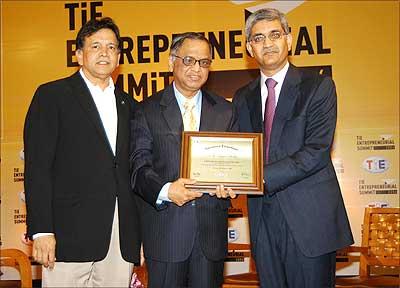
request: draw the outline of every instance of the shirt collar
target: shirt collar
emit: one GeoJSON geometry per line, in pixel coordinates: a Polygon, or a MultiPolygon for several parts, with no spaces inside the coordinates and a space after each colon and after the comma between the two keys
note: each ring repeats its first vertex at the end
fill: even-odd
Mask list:
{"type": "MultiPolygon", "coordinates": [[[[98,85],[94,85],[86,76],[84,73],[82,68],[80,68],[79,72],[86,84],[90,90],[95,89],[101,89],[98,85]]],[[[111,77],[109,77],[109,84],[106,88],[105,90],[108,89],[114,90],[115,88],[115,86],[113,82],[111,77]]]]}
{"type": "Polygon", "coordinates": [[[271,78],[277,82],[277,83],[282,84],[284,80],[286,75],[289,68],[289,62],[287,62],[283,68],[274,75],[272,77],[268,77],[260,70],[261,77],[260,82],[261,80],[261,85],[265,85],[266,80],[269,78],[271,78]]]}
{"type": "MultiPolygon", "coordinates": [[[[176,99],[177,99],[179,106],[183,106],[186,100],[188,100],[188,98],[186,97],[181,93],[179,91],[176,87],[175,82],[173,82],[173,87],[176,99]]],[[[191,98],[196,108],[199,105],[202,94],[201,90],[198,90],[196,94],[191,98]]]]}

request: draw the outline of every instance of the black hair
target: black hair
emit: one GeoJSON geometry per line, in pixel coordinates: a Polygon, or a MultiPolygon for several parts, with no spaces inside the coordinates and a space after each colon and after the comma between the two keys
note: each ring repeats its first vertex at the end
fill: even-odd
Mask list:
{"type": "Polygon", "coordinates": [[[197,32],[186,32],[181,34],[180,34],[173,38],[172,43],[170,49],[170,54],[176,54],[183,43],[186,39],[199,40],[206,42],[208,44],[210,51],[210,55],[212,54],[211,51],[212,50],[211,45],[207,38],[202,34],[197,32]]]}
{"type": "Polygon", "coordinates": [[[108,17],[105,17],[98,20],[96,19],[92,19],[84,24],[79,31],[76,38],[76,48],[77,50],[82,49],[84,45],[85,39],[98,31],[102,29],[109,29],[113,31],[116,37],[118,42],[118,47],[120,51],[121,49],[121,42],[119,30],[118,26],[116,25],[112,19],[108,17]]]}

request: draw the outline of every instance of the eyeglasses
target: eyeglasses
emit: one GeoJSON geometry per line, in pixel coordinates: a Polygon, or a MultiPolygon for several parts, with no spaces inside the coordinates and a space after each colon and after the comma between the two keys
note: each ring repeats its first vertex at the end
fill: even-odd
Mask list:
{"type": "Polygon", "coordinates": [[[181,57],[177,55],[173,54],[171,56],[181,59],[184,65],[187,66],[193,66],[198,62],[200,67],[205,68],[211,67],[210,66],[213,60],[207,58],[201,59],[198,60],[193,57],[189,56],[181,57]]]}
{"type": "Polygon", "coordinates": [[[250,41],[253,42],[257,44],[262,43],[264,43],[265,40],[268,36],[268,39],[272,41],[276,41],[280,39],[285,35],[287,35],[287,34],[281,31],[275,30],[273,31],[272,31],[267,35],[260,33],[255,35],[250,38],[250,41]]]}

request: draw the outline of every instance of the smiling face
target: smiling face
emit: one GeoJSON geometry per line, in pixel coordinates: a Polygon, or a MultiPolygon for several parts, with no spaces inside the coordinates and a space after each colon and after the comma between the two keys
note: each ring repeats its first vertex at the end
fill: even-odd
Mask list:
{"type": "Polygon", "coordinates": [[[94,84],[104,88],[109,84],[109,78],[114,70],[119,64],[120,53],[119,52],[117,39],[113,31],[109,29],[100,29],[100,30],[85,38],[84,44],[83,48],[77,50],[76,54],[78,62],[81,66],[86,77],[94,84]]]}
{"type": "MultiPolygon", "coordinates": [[[[292,38],[290,34],[286,35],[283,35],[280,39],[270,40],[269,37],[265,37],[264,41],[257,43],[253,41],[247,42],[246,46],[249,53],[258,63],[262,72],[267,76],[271,76],[277,73],[284,67],[288,60],[288,52],[291,50],[292,38]]],[[[250,39],[257,35],[262,34],[266,36],[274,31],[279,31],[284,34],[283,29],[279,21],[280,20],[269,21],[265,20],[261,20],[252,27],[250,39]]]]}
{"type": "MultiPolygon", "coordinates": [[[[207,80],[209,72],[209,68],[200,67],[199,62],[197,62],[192,66],[186,66],[181,59],[173,56],[171,56],[169,62],[169,69],[173,72],[174,80],[177,89],[186,97],[190,98],[194,96],[207,80]]],[[[183,58],[187,56],[191,56],[197,60],[202,59],[211,59],[210,50],[208,43],[204,41],[195,39],[185,39],[181,47],[176,51],[176,55],[183,58]]]]}

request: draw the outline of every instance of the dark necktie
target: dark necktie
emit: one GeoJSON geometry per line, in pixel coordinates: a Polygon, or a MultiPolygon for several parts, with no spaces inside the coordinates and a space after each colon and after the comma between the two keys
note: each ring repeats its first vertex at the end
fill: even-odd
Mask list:
{"type": "Polygon", "coordinates": [[[267,100],[265,104],[264,121],[264,125],[265,147],[265,162],[268,163],[270,138],[275,110],[275,101],[276,103],[275,90],[274,88],[277,84],[277,82],[271,78],[268,78],[265,83],[266,83],[268,94],[267,100]]]}

